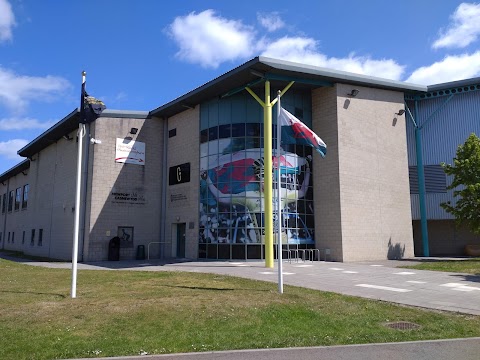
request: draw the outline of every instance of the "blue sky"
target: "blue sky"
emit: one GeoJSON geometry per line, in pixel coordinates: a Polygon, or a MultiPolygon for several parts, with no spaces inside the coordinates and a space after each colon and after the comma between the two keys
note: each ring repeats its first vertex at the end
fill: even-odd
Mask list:
{"type": "Polygon", "coordinates": [[[260,55],[375,76],[427,85],[480,76],[480,4],[453,0],[379,0],[291,1],[281,0],[265,2],[245,0],[237,2],[232,1],[82,0],[57,1],[51,0],[0,0],[0,174],[22,160],[15,152],[80,105],[81,70],[87,70],[87,89],[90,94],[104,101],[109,109],[151,110],[199,86],[254,57],[260,55]]]}

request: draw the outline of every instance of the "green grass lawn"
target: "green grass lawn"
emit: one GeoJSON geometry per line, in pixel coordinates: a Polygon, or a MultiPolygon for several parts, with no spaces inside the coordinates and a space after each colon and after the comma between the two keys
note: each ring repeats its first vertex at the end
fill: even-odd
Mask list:
{"type": "Polygon", "coordinates": [[[113,356],[236,349],[370,343],[480,336],[480,317],[430,311],[352,297],[287,286],[283,295],[277,294],[277,284],[209,274],[172,272],[115,271],[78,271],[78,299],[69,298],[71,275],[69,270],[35,267],[0,259],[0,359],[47,359],[113,356]],[[418,330],[401,331],[385,327],[386,322],[407,321],[422,325],[418,330]]]}
{"type": "Polygon", "coordinates": [[[430,261],[426,260],[416,265],[408,266],[401,266],[407,268],[423,270],[464,273],[474,275],[480,275],[480,258],[471,258],[473,259],[451,260],[446,260],[430,261]]]}

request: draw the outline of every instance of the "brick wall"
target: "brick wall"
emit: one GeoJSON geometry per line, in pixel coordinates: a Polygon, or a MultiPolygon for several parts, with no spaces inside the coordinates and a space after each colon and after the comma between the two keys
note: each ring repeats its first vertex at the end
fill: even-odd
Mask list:
{"type": "MultiPolygon", "coordinates": [[[[3,232],[4,216],[7,216],[5,231],[7,237],[2,233],[2,238],[8,240],[8,232],[15,233],[15,242],[5,243],[5,249],[20,251],[29,255],[46,257],[65,260],[71,259],[72,250],[76,165],[77,144],[75,140],[68,140],[62,138],[33,156],[29,169],[13,177],[9,179],[9,189],[14,190],[22,186],[22,198],[24,184],[29,184],[28,205],[26,209],[14,210],[10,213],[4,214],[0,222],[1,226],[0,231],[3,232]],[[33,244],[31,241],[32,229],[36,230],[33,244]],[[40,228],[42,232],[42,242],[39,242],[40,228]],[[25,232],[25,241],[23,241],[23,232],[25,232]]],[[[69,134],[71,138],[75,139],[76,131],[69,134]]]]}
{"type": "Polygon", "coordinates": [[[197,259],[198,255],[199,190],[199,105],[195,109],[187,110],[179,114],[168,119],[168,130],[176,129],[176,136],[168,138],[167,164],[168,168],[186,163],[190,163],[190,171],[191,177],[190,182],[171,186],[167,185],[166,236],[166,241],[171,243],[170,251],[170,255],[176,257],[176,237],[177,223],[186,223],[186,242],[185,257],[197,259]]]}
{"type": "Polygon", "coordinates": [[[320,88],[313,91],[312,96],[312,125],[313,129],[324,141],[327,146],[327,153],[326,157],[322,159],[318,153],[314,152],[313,164],[314,190],[315,231],[316,247],[322,249],[328,248],[331,252],[331,258],[342,262],[343,251],[342,244],[342,216],[340,204],[340,195],[338,136],[336,92],[336,88],[320,88]]]}
{"type": "MultiPolygon", "coordinates": [[[[90,214],[86,224],[87,231],[84,248],[84,261],[108,260],[108,246],[110,239],[117,235],[118,227],[134,227],[132,247],[122,247],[120,251],[120,259],[134,259],[139,245],[143,245],[147,253],[149,242],[160,242],[161,202],[163,146],[163,125],[160,119],[141,119],[100,117],[92,125],[91,133],[94,138],[101,140],[101,144],[90,145],[90,163],[87,199],[87,214],[90,214]],[[145,143],[145,165],[115,162],[117,137],[127,142],[136,141],[145,143]],[[126,200],[116,197],[115,193],[128,193],[137,200],[126,200]],[[130,134],[130,128],[138,128],[137,134],[130,134]]],[[[158,247],[153,247],[152,258],[159,257],[158,247]]]]}

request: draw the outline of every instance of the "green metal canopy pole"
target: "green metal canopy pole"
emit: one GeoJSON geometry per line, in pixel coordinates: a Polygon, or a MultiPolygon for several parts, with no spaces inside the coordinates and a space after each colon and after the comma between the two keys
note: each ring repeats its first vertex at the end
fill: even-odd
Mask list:
{"type": "MultiPolygon", "coordinates": [[[[423,256],[429,257],[429,250],[428,229],[427,225],[426,202],[426,195],[425,179],[423,161],[423,156],[421,136],[421,128],[415,123],[415,134],[416,150],[417,170],[418,178],[419,196],[419,200],[421,223],[422,240],[423,256]]],[[[418,120],[418,102],[419,101],[415,100],[415,110],[414,108],[416,122],[418,120]]]]}
{"type": "Polygon", "coordinates": [[[422,130],[435,116],[439,112],[444,108],[449,101],[453,98],[454,94],[451,94],[436,110],[427,117],[421,126],[419,122],[418,107],[418,100],[414,101],[415,110],[414,108],[415,116],[413,116],[407,104],[405,102],[405,107],[409,114],[414,126],[415,132],[416,157],[419,195],[419,202],[421,226],[422,240],[423,256],[429,257],[429,245],[426,208],[426,190],[424,169],[423,162],[422,140],[421,135],[422,130]]]}

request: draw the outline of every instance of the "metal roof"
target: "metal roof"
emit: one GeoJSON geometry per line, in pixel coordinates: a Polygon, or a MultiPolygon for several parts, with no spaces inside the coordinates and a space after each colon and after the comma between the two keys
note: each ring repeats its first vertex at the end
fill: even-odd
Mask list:
{"type": "MultiPolygon", "coordinates": [[[[69,114],[50,128],[44,132],[28,144],[18,151],[19,156],[30,157],[37,153],[51,144],[56,142],[62,137],[70,133],[78,128],[80,117],[79,109],[76,109],[69,114]]],[[[113,110],[107,109],[102,112],[101,117],[124,118],[139,118],[144,119],[149,116],[149,111],[143,111],[113,110]]]]}
{"type": "Polygon", "coordinates": [[[52,144],[62,137],[68,134],[77,128],[79,123],[79,112],[77,108],[50,128],[48,129],[28,144],[22,148],[17,152],[21,156],[26,157],[30,157],[52,144]]]}
{"type": "Polygon", "coordinates": [[[234,89],[253,84],[261,77],[282,83],[295,80],[297,86],[314,88],[322,86],[328,86],[338,82],[355,85],[379,88],[405,92],[427,92],[427,86],[418,85],[375,77],[362,75],[286,61],[261,56],[253,59],[168,103],[149,112],[152,116],[168,118],[185,110],[210,99],[222,96],[234,89]]]}
{"type": "Polygon", "coordinates": [[[26,159],[21,162],[10,169],[1,174],[0,175],[0,183],[2,183],[12,177],[30,168],[30,160],[26,159]]]}
{"type": "Polygon", "coordinates": [[[427,91],[436,91],[441,90],[458,87],[467,87],[471,86],[480,85],[480,77],[476,77],[476,78],[467,79],[450,82],[437,84],[433,85],[429,85],[427,91]]]}
{"type": "Polygon", "coordinates": [[[105,109],[101,114],[99,117],[123,118],[136,119],[145,119],[149,117],[149,111],[141,111],[121,110],[117,110],[105,109]]]}

